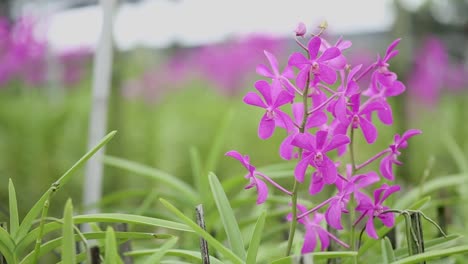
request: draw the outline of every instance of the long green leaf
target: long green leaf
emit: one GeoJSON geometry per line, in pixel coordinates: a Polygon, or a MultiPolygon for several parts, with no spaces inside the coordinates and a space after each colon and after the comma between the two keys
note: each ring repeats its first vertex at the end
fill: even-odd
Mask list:
{"type": "Polygon", "coordinates": [[[165,184],[173,190],[178,192],[180,196],[185,196],[185,199],[194,203],[199,200],[199,197],[195,190],[189,185],[183,181],[179,180],[179,178],[169,174],[165,172],[154,168],[121,158],[109,156],[104,156],[103,162],[107,165],[129,171],[156,181],[161,184],[165,184]]]}
{"type": "Polygon", "coordinates": [[[110,226],[108,226],[106,231],[106,235],[105,252],[104,264],[123,264],[123,263],[118,253],[118,249],[117,245],[116,238],[113,228],[110,226]]]}
{"type": "MultiPolygon", "coordinates": [[[[202,262],[201,253],[198,251],[183,250],[177,249],[171,249],[166,252],[167,257],[168,256],[174,256],[192,260],[196,262],[197,263],[202,262]]],[[[137,250],[129,252],[126,252],[125,255],[132,256],[143,256],[153,254],[153,253],[158,251],[158,249],[153,249],[151,250],[137,250]]],[[[216,258],[212,256],[210,256],[210,263],[217,264],[223,264],[226,262],[223,262],[216,258]]],[[[181,262],[184,263],[186,262],[181,262]]]]}
{"type": "Polygon", "coordinates": [[[16,194],[15,188],[11,179],[9,179],[9,187],[8,185],[9,193],[9,203],[10,223],[9,232],[12,237],[16,237],[15,236],[19,227],[19,223],[18,208],[16,194]]]}
{"type": "Polygon", "coordinates": [[[76,264],[76,252],[74,234],[73,211],[73,206],[70,198],[67,200],[64,211],[64,216],[62,232],[63,239],[62,240],[62,262],[65,264],[76,264]]]}
{"type": "Polygon", "coordinates": [[[394,208],[402,209],[406,208],[417,199],[422,196],[427,195],[439,189],[442,189],[453,186],[457,186],[465,183],[468,175],[464,174],[458,174],[456,175],[439,177],[430,181],[426,182],[421,188],[415,188],[408,192],[396,201],[394,208]]]}
{"type": "MultiPolygon", "coordinates": [[[[176,230],[188,232],[194,232],[191,228],[186,225],[180,223],[154,218],[142,216],[123,214],[119,214],[94,214],[74,216],[73,220],[75,224],[90,223],[98,222],[113,223],[125,223],[143,225],[166,228],[176,230]]],[[[24,239],[19,242],[16,248],[17,254],[21,254],[32,242],[34,242],[39,232],[38,227],[27,234],[24,239]]],[[[60,229],[61,225],[62,224],[55,222],[45,224],[43,229],[44,235],[55,230],[60,229]]]]}
{"type": "Polygon", "coordinates": [[[223,245],[193,221],[187,217],[180,211],[175,207],[167,201],[161,198],[160,200],[163,205],[178,217],[185,223],[193,229],[196,233],[204,238],[208,243],[211,246],[217,250],[226,258],[230,260],[233,263],[238,264],[242,264],[243,262],[239,257],[223,245]]]}
{"type": "Polygon", "coordinates": [[[266,211],[263,211],[258,219],[251,237],[247,254],[246,263],[257,263],[256,259],[262,236],[265,222],[266,218],[266,211]]]}
{"type": "Polygon", "coordinates": [[[15,243],[8,232],[2,227],[0,227],[0,252],[5,258],[8,264],[9,263],[16,263],[14,259],[15,259],[15,255],[14,253],[15,247],[15,243]]]}
{"type": "MultiPolygon", "coordinates": [[[[432,249],[446,245],[452,242],[452,241],[462,237],[461,235],[457,234],[452,234],[445,237],[441,237],[426,241],[425,239],[424,244],[426,250],[429,251],[432,249]]],[[[408,249],[405,245],[405,247],[400,247],[394,251],[397,258],[400,258],[408,255],[408,249]]]]}
{"type": "Polygon", "coordinates": [[[213,173],[209,173],[209,181],[212,193],[217,207],[220,214],[223,225],[230,245],[233,252],[243,260],[245,260],[246,256],[245,246],[244,245],[242,235],[241,233],[233,211],[228,199],[217,177],[213,173]]]}
{"type": "Polygon", "coordinates": [[[395,261],[395,256],[394,251],[392,247],[391,243],[388,237],[384,237],[381,241],[382,259],[382,263],[387,264],[391,263],[391,262],[395,261]]]}
{"type": "MultiPolygon", "coordinates": [[[[331,252],[316,252],[303,255],[304,260],[305,259],[309,258],[313,258],[314,261],[323,259],[340,258],[348,258],[357,256],[357,252],[351,251],[335,251],[331,252]]],[[[283,258],[273,261],[272,264],[291,264],[296,263],[297,259],[298,260],[299,256],[291,256],[283,258]]]]}
{"type": "Polygon", "coordinates": [[[461,254],[468,253],[468,245],[462,245],[464,246],[459,246],[450,248],[448,249],[436,250],[423,253],[407,257],[403,259],[394,262],[391,264],[408,264],[419,263],[423,261],[427,261],[429,260],[436,259],[457,254],[461,254]]]}
{"type": "MultiPolygon", "coordinates": [[[[140,233],[142,232],[114,232],[117,239],[121,240],[122,243],[130,239],[134,240],[139,239],[166,239],[174,237],[168,234],[140,233]]],[[[41,245],[40,252],[40,257],[56,249],[61,246],[63,237],[59,237],[48,241],[41,245]]],[[[98,240],[99,242],[103,241],[102,245],[99,243],[100,247],[104,247],[105,243],[106,236],[106,232],[94,232],[90,233],[82,233],[83,237],[88,240],[98,240]]],[[[33,264],[33,254],[31,253],[24,257],[20,263],[21,264],[33,264]]],[[[74,238],[76,240],[80,239],[80,235],[75,233],[74,238]]],[[[78,257],[76,261],[79,261],[78,257]]]]}
{"type": "Polygon", "coordinates": [[[29,231],[32,225],[35,218],[39,215],[43,208],[45,203],[49,198],[50,194],[55,192],[62,186],[68,182],[73,173],[82,167],[85,163],[88,160],[100,149],[105,145],[114,137],[117,132],[113,131],[107,135],[93,148],[82,157],[51,186],[42,196],[29,211],[27,215],[26,215],[18,229],[16,236],[14,238],[16,242],[20,241],[29,231]]]}
{"type": "Polygon", "coordinates": [[[173,248],[175,244],[176,244],[178,239],[177,237],[173,237],[161,246],[158,251],[152,254],[145,262],[145,264],[149,264],[160,263],[161,259],[162,259],[169,249],[173,248]]]}

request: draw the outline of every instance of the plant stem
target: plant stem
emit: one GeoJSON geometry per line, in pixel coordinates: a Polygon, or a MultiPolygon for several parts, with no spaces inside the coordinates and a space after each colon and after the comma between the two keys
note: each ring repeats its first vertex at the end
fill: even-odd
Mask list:
{"type": "Polygon", "coordinates": [[[45,221],[47,217],[49,206],[51,194],[50,196],[50,193],[47,199],[44,204],[40,221],[39,232],[38,236],[36,239],[36,241],[34,251],[34,259],[33,263],[38,263],[38,261],[40,253],[40,247],[42,243],[42,238],[44,230],[45,221]]]}
{"type": "MultiPolygon", "coordinates": [[[[292,218],[290,227],[287,247],[286,256],[290,255],[297,225],[297,200],[299,183],[295,177],[294,179],[294,184],[293,188],[291,201],[292,207],[292,218]]],[[[308,95],[311,77],[309,72],[308,76],[302,97],[303,101],[303,112],[304,110],[303,119],[301,125],[299,128],[299,133],[304,133],[307,120],[309,115],[308,110],[308,95]]],[[[303,149],[299,149],[299,160],[302,160],[303,149]]],[[[311,54],[308,54],[309,59],[311,54]]]]}
{"type": "MultiPolygon", "coordinates": [[[[354,207],[356,206],[355,203],[354,199],[351,198],[349,202],[350,206],[350,229],[351,227],[350,234],[350,247],[351,251],[355,251],[356,249],[356,228],[354,224],[353,225],[353,221],[355,218],[355,212],[354,207]]],[[[354,129],[351,125],[350,138],[350,156],[352,169],[351,178],[357,170],[356,165],[354,149],[354,129]]],[[[357,264],[357,256],[353,258],[354,263],[357,264]]]]}

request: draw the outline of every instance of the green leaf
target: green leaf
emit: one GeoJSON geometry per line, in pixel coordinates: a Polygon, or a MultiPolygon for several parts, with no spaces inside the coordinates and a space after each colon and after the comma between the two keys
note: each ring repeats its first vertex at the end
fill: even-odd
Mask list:
{"type": "MultiPolygon", "coordinates": [[[[171,249],[166,252],[167,257],[168,256],[174,256],[192,260],[196,263],[198,263],[202,261],[201,254],[199,251],[195,251],[176,249],[171,249]]],[[[151,250],[137,250],[129,252],[126,252],[125,255],[132,256],[141,256],[153,254],[153,253],[158,251],[158,249],[153,249],[151,250]]],[[[226,262],[223,262],[216,258],[212,256],[210,256],[210,263],[217,264],[223,264],[226,262]]],[[[184,263],[186,262],[181,262],[184,263]]]]}
{"type": "Polygon", "coordinates": [[[427,182],[420,188],[414,188],[408,192],[396,201],[394,208],[401,208],[399,209],[407,208],[412,202],[421,197],[437,190],[446,188],[450,187],[454,187],[465,183],[468,175],[464,174],[458,174],[456,175],[447,176],[439,177],[427,182]]]}
{"type": "MultiPolygon", "coordinates": [[[[316,252],[303,255],[303,259],[311,258],[315,261],[324,259],[356,257],[357,256],[357,252],[353,251],[335,251],[333,252],[316,252]]],[[[301,257],[299,256],[289,256],[284,258],[283,258],[273,261],[272,264],[292,264],[297,263],[297,260],[301,257]]]]}
{"type": "Polygon", "coordinates": [[[169,249],[173,248],[175,244],[176,244],[178,239],[177,237],[173,237],[161,246],[158,251],[152,254],[145,262],[145,264],[161,263],[160,262],[161,260],[169,249]]]}
{"type": "Polygon", "coordinates": [[[16,237],[15,236],[19,227],[19,223],[18,208],[17,204],[16,193],[14,185],[11,179],[9,179],[9,184],[8,188],[9,192],[9,203],[10,223],[9,232],[12,237],[16,237]]]}
{"type": "Polygon", "coordinates": [[[382,259],[383,262],[381,263],[388,264],[392,262],[395,261],[395,256],[394,251],[392,247],[392,245],[388,237],[384,237],[381,241],[382,259]]]}
{"type": "MultiPolygon", "coordinates": [[[[452,242],[452,241],[462,237],[461,235],[457,234],[452,234],[445,237],[441,237],[426,241],[425,239],[424,244],[426,250],[429,251],[432,249],[443,246],[452,242]]],[[[405,247],[400,247],[394,251],[397,258],[400,258],[408,255],[408,249],[405,245],[405,247]]]]}
{"type": "Polygon", "coordinates": [[[256,259],[262,236],[265,222],[266,218],[266,211],[263,211],[258,219],[251,237],[247,254],[246,263],[257,263],[256,259]]]}
{"type": "Polygon", "coordinates": [[[192,147],[190,150],[190,160],[192,169],[193,179],[197,190],[201,197],[201,202],[206,206],[207,204],[210,200],[210,195],[208,178],[207,176],[208,174],[203,171],[202,164],[199,152],[196,148],[192,147]]]}
{"type": "Polygon", "coordinates": [[[2,227],[0,227],[0,252],[5,258],[8,264],[9,263],[16,263],[15,258],[14,249],[15,251],[15,243],[8,232],[2,227]]]}
{"type": "Polygon", "coordinates": [[[106,231],[106,235],[105,252],[104,264],[123,264],[123,263],[119,256],[118,251],[118,246],[117,246],[115,234],[113,228],[110,226],[108,226],[106,231]]]}
{"type": "Polygon", "coordinates": [[[223,116],[221,124],[219,128],[216,132],[215,137],[211,144],[211,147],[209,151],[207,160],[205,166],[205,173],[211,171],[215,171],[217,162],[220,156],[222,157],[221,149],[225,141],[225,137],[228,131],[229,125],[232,120],[235,112],[231,109],[223,116]]]}
{"type": "Polygon", "coordinates": [[[419,263],[423,261],[427,261],[429,260],[441,258],[447,256],[453,256],[451,255],[459,254],[468,253],[468,245],[462,245],[464,246],[451,247],[453,248],[430,251],[423,253],[407,257],[403,259],[391,263],[394,264],[406,264],[419,263]]]}
{"type": "Polygon", "coordinates": [[[74,235],[73,210],[73,206],[70,198],[65,204],[63,226],[62,237],[63,235],[62,244],[62,263],[67,264],[76,264],[76,252],[74,235]]]}
{"type": "Polygon", "coordinates": [[[244,245],[242,235],[241,233],[233,211],[228,199],[219,181],[214,173],[210,173],[208,177],[212,193],[217,207],[220,214],[222,223],[232,250],[233,252],[243,260],[245,260],[246,256],[245,246],[244,245]]]}
{"type": "Polygon", "coordinates": [[[100,149],[105,145],[114,137],[117,132],[113,131],[107,135],[93,148],[88,152],[81,158],[52,185],[42,196],[29,211],[23,220],[20,226],[16,235],[14,238],[16,242],[20,241],[28,232],[32,226],[33,222],[43,209],[45,203],[49,198],[50,195],[55,192],[63,185],[68,182],[73,173],[82,167],[85,163],[88,160],[100,149]]]}
{"type": "MultiPolygon", "coordinates": [[[[193,232],[193,230],[186,225],[180,223],[154,218],[149,217],[125,214],[96,214],[82,215],[74,216],[73,220],[75,224],[90,223],[98,222],[113,223],[124,223],[144,225],[165,228],[182,231],[189,232],[193,232]]],[[[36,228],[27,234],[25,238],[19,242],[16,248],[17,254],[21,254],[30,244],[30,243],[34,242],[39,232],[39,228],[36,228]]],[[[44,235],[55,230],[60,229],[61,225],[62,224],[55,222],[44,224],[44,235]]]]}
{"type": "Polygon", "coordinates": [[[187,217],[179,210],[167,201],[161,198],[160,201],[167,209],[173,213],[189,226],[199,235],[205,239],[208,243],[211,246],[217,250],[223,255],[233,263],[238,264],[243,264],[243,262],[240,258],[209,234],[193,221],[187,217]]]}
{"type": "Polygon", "coordinates": [[[186,200],[194,202],[199,200],[199,197],[195,190],[189,185],[183,181],[178,178],[163,171],[154,168],[121,158],[109,156],[104,156],[103,162],[107,165],[129,171],[150,179],[155,180],[159,183],[167,185],[171,190],[175,191],[186,200]]]}

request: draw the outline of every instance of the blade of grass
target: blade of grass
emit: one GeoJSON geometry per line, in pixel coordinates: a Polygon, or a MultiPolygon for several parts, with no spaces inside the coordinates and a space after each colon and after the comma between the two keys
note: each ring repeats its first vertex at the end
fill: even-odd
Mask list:
{"type": "MultiPolygon", "coordinates": [[[[325,259],[340,258],[349,258],[357,256],[357,252],[351,251],[335,251],[333,252],[316,252],[303,255],[303,259],[309,258],[313,258],[314,261],[325,259]]],[[[299,256],[289,256],[273,261],[272,264],[288,264],[297,263],[293,261],[297,260],[299,256]]]]}
{"type": "Polygon", "coordinates": [[[177,237],[173,237],[161,246],[158,251],[152,254],[144,263],[147,264],[160,263],[161,259],[162,259],[169,249],[173,248],[177,242],[178,238],[177,237]]]}
{"type": "Polygon", "coordinates": [[[119,256],[118,252],[118,248],[116,240],[115,233],[112,227],[108,226],[106,231],[106,235],[105,252],[104,264],[123,264],[123,263],[119,256]]]}
{"type": "Polygon", "coordinates": [[[258,219],[251,237],[248,250],[247,253],[246,263],[257,263],[256,259],[262,236],[265,222],[266,218],[266,211],[263,211],[258,219]]]}
{"type": "Polygon", "coordinates": [[[395,256],[394,251],[392,247],[391,243],[388,237],[384,237],[381,241],[382,259],[382,263],[387,264],[392,263],[394,260],[395,262],[395,256]]]}
{"type": "Polygon", "coordinates": [[[0,252],[5,258],[8,264],[9,263],[16,263],[15,250],[15,243],[8,232],[2,227],[0,225],[0,252]]]}
{"type": "Polygon", "coordinates": [[[203,237],[209,244],[211,246],[221,253],[224,257],[228,259],[233,263],[237,264],[241,264],[244,262],[240,258],[227,248],[225,246],[204,230],[196,223],[186,216],[179,210],[167,201],[161,198],[160,200],[163,205],[170,211],[178,217],[185,223],[190,227],[199,235],[203,237]]]}
{"type": "Polygon", "coordinates": [[[61,259],[63,263],[68,263],[72,264],[76,263],[76,251],[74,235],[73,211],[73,206],[71,200],[72,199],[68,199],[65,206],[64,213],[64,219],[62,235],[63,236],[62,243],[62,248],[61,246],[62,252],[61,259]]]}
{"type": "Polygon", "coordinates": [[[117,132],[113,131],[107,135],[92,149],[83,156],[50,187],[35,204],[29,211],[21,223],[14,239],[17,242],[21,240],[27,234],[31,227],[35,218],[39,215],[43,208],[45,203],[49,198],[50,195],[63,185],[68,182],[73,173],[82,167],[88,159],[92,157],[95,153],[105,145],[114,137],[117,132]]]}
{"type": "Polygon", "coordinates": [[[463,254],[468,253],[468,245],[465,245],[461,246],[454,247],[447,249],[437,250],[426,252],[424,253],[411,256],[405,258],[394,262],[391,264],[406,264],[421,263],[419,262],[435,259],[441,258],[446,256],[450,256],[458,254],[463,254]]]}
{"type": "MultiPolygon", "coordinates": [[[[425,242],[425,247],[429,250],[442,246],[443,246],[457,239],[462,237],[461,235],[457,234],[452,234],[445,237],[441,237],[426,241],[425,242]]],[[[406,247],[400,247],[394,251],[397,258],[401,258],[407,256],[408,250],[409,249],[405,246],[406,247]]]]}
{"type": "Polygon", "coordinates": [[[246,256],[245,246],[244,245],[242,235],[241,233],[233,211],[228,199],[217,177],[211,172],[208,177],[211,189],[215,203],[217,207],[230,245],[233,252],[243,260],[245,260],[246,256]]]}
{"type": "MultiPolygon", "coordinates": [[[[196,263],[198,263],[202,262],[202,260],[200,252],[196,251],[185,250],[177,249],[171,249],[166,252],[167,257],[168,256],[174,256],[192,260],[196,263]]],[[[134,256],[143,256],[152,254],[157,251],[159,250],[157,249],[154,249],[150,250],[138,250],[126,253],[127,255],[134,256]]],[[[223,262],[216,258],[212,256],[210,256],[210,263],[217,264],[223,264],[226,262],[223,262]]],[[[185,263],[187,262],[183,262],[181,263],[185,263]]]]}
{"type": "Polygon", "coordinates": [[[185,196],[185,199],[194,203],[199,200],[197,192],[189,185],[183,181],[179,180],[179,178],[169,174],[165,172],[154,168],[121,158],[109,156],[104,156],[103,160],[104,164],[138,174],[138,175],[146,177],[150,179],[155,180],[159,183],[164,183],[173,190],[178,192],[181,196],[185,196]]]}
{"type": "Polygon", "coordinates": [[[19,227],[19,223],[18,208],[17,204],[16,193],[14,185],[11,179],[9,179],[9,184],[8,188],[9,192],[9,203],[10,223],[9,230],[10,236],[14,237],[19,227]]]}

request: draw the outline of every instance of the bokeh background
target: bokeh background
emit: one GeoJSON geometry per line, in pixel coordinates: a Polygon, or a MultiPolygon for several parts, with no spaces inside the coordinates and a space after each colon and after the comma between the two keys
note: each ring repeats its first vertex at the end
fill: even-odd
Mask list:
{"type": "MultiPolygon", "coordinates": [[[[353,46],[347,54],[349,64],[372,63],[395,38],[403,38],[398,48],[401,54],[392,61],[392,68],[406,84],[407,90],[404,95],[392,101],[395,113],[395,125],[391,127],[380,126],[378,143],[372,146],[360,145],[360,156],[364,159],[389,145],[395,132],[399,134],[409,128],[420,128],[424,134],[413,139],[403,157],[404,166],[398,169],[397,181],[410,188],[431,178],[467,171],[468,139],[468,0],[458,0],[344,1],[253,1],[119,0],[113,14],[113,61],[107,125],[108,130],[118,130],[118,134],[107,147],[106,154],[138,162],[170,173],[190,183],[191,179],[190,150],[196,148],[204,161],[220,133],[224,134],[214,170],[223,179],[242,177],[242,168],[222,155],[226,150],[235,149],[250,155],[257,166],[280,162],[278,147],[283,135],[277,134],[268,142],[257,138],[257,123],[263,113],[242,103],[242,97],[258,78],[255,72],[256,65],[267,62],[262,50],[268,50],[278,57],[281,65],[285,65],[289,54],[296,49],[292,32],[301,20],[313,31],[325,18],[330,26],[325,35],[333,42],[340,36],[353,42],[353,46]]],[[[41,194],[86,151],[93,79],[93,61],[102,24],[102,10],[94,0],[3,0],[0,8],[0,221],[8,219],[7,181],[12,178],[19,194],[20,214],[24,215],[41,194]]],[[[105,211],[124,210],[142,202],[146,190],[158,189],[158,184],[106,165],[103,192],[108,201],[100,205],[105,211]],[[126,200],[112,200],[112,194],[127,192],[126,200]]],[[[70,195],[79,211],[82,198],[84,171],[80,171],[70,184],[53,199],[63,200],[70,195]]],[[[449,206],[454,199],[466,202],[468,195],[459,190],[438,193],[449,206]]],[[[60,216],[63,203],[53,203],[49,214],[60,216]]],[[[450,214],[445,214],[449,222],[465,222],[464,216],[450,214]]]]}

